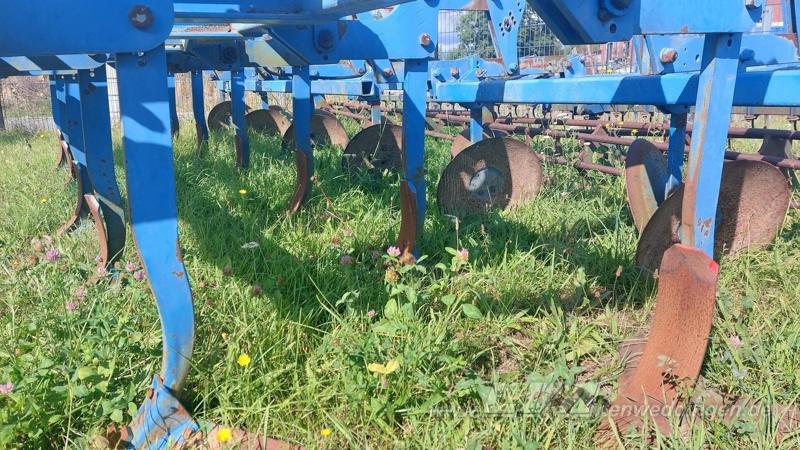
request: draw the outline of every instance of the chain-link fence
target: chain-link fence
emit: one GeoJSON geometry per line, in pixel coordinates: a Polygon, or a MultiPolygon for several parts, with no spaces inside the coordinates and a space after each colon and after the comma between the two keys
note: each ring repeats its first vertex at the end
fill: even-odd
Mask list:
{"type": "Polygon", "coordinates": [[[0,129],[34,131],[54,130],[54,126],[51,115],[51,110],[49,80],[45,77],[39,76],[13,77],[0,80],[0,129]]]}
{"type": "MultiPolygon", "coordinates": [[[[498,57],[493,45],[489,28],[488,13],[484,11],[445,10],[440,12],[439,19],[439,44],[437,50],[438,59],[446,60],[474,55],[484,58],[494,58],[498,57]]],[[[545,58],[560,57],[564,55],[566,49],[557,39],[542,20],[530,9],[526,9],[523,13],[518,41],[518,56],[522,58],[545,58]]]]}
{"type": "MultiPolygon", "coordinates": [[[[523,14],[518,37],[518,53],[522,68],[536,68],[553,71],[561,70],[559,65],[567,54],[576,53],[583,55],[589,73],[625,72],[630,70],[632,53],[628,42],[620,42],[602,45],[572,47],[563,45],[550,30],[542,19],[532,9],[527,8],[523,14]]],[[[474,11],[448,10],[439,12],[439,44],[437,50],[437,58],[443,60],[454,59],[473,55],[485,58],[498,58],[492,42],[486,11],[474,11]]]]}
{"type": "MultiPolygon", "coordinates": [[[[34,132],[54,130],[55,126],[52,118],[50,84],[47,76],[26,76],[24,77],[12,77],[0,80],[0,130],[18,130],[34,132]]],[[[181,120],[192,120],[191,78],[189,74],[176,74],[176,104],[178,115],[181,120]]],[[[112,124],[118,127],[120,120],[120,110],[116,74],[113,68],[108,67],[109,106],[112,124]]],[[[224,94],[219,91],[217,83],[208,76],[204,78],[204,98],[206,113],[218,103],[225,100],[224,94]]],[[[251,109],[260,109],[260,97],[253,93],[247,93],[246,102],[251,109]]],[[[285,105],[291,103],[285,99],[270,95],[271,104],[285,105]]]]}

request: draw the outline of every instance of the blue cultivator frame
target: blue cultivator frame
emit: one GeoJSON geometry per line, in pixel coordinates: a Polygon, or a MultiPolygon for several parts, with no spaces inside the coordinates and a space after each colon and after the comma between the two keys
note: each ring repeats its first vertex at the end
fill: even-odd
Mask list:
{"type": "MultiPolygon", "coordinates": [[[[195,97],[199,97],[203,70],[231,70],[232,111],[241,165],[246,166],[247,151],[244,114],[245,67],[291,66],[290,84],[293,99],[295,156],[298,174],[292,208],[299,207],[308,196],[314,171],[310,124],[314,109],[311,67],[351,60],[402,62],[403,107],[401,181],[401,224],[398,243],[405,260],[412,262],[425,215],[424,134],[428,81],[432,81],[432,100],[461,103],[471,110],[471,141],[482,140],[479,106],[499,103],[654,104],[672,113],[672,135],[682,144],[687,112],[694,106],[695,122],[682,202],[680,240],[663,255],[656,315],[641,362],[620,393],[610,416],[619,428],[638,423],[628,406],[671,405],[681,397],[677,389],[665,381],[664,356],[671,360],[669,377],[697,379],[713,314],[718,266],[713,259],[718,200],[729,118],[733,106],[800,106],[800,70],[794,67],[761,67],[742,70],[742,41],[762,16],[763,1],[711,0],[705,2],[646,0],[528,0],[564,44],[592,44],[644,36],[695,34],[703,43],[696,72],[551,78],[520,77],[515,57],[502,61],[505,77],[449,77],[428,67],[436,47],[438,10],[464,8],[466,1],[337,0],[173,1],[168,0],[96,2],[89,0],[34,0],[18,3],[0,3],[0,52],[2,75],[34,71],[76,71],[77,76],[53,74],[54,116],[71,153],[81,193],[97,200],[76,206],[76,215],[98,203],[110,234],[118,238],[122,216],[112,162],[110,130],[102,62],[112,59],[117,69],[128,194],[128,210],[133,236],[157,303],[163,331],[163,365],[132,424],[114,434],[128,448],[164,448],[172,444],[192,446],[212,437],[181,405],[178,399],[189,371],[194,341],[194,315],[191,291],[178,240],[176,195],[171,134],[175,128],[174,86],[167,69],[192,72],[195,97]],[[181,68],[181,55],[167,56],[166,41],[184,39],[202,41],[181,68]],[[230,24],[230,31],[194,32],[176,24],[230,24]],[[394,11],[380,20],[366,11],[395,5],[394,11]]],[[[494,14],[493,29],[503,37],[514,32],[524,6],[521,1],[505,2],[486,2],[494,14]]],[[[669,148],[670,184],[682,179],[683,145],[669,148]]],[[[503,55],[515,54],[516,39],[503,39],[503,55]]],[[[109,245],[108,260],[122,248],[109,245]]],[[[656,417],[657,424],[664,430],[667,417],[656,417]]],[[[202,104],[194,103],[195,117],[201,116],[202,104]]],[[[201,123],[202,138],[208,133],[201,123]]]]}

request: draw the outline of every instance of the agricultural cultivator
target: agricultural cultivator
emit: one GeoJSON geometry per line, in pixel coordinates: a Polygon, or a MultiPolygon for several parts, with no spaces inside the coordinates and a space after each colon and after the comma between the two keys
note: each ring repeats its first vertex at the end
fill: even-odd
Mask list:
{"type": "MultiPolygon", "coordinates": [[[[92,214],[99,234],[103,263],[110,267],[122,251],[126,230],[121,197],[114,174],[105,65],[114,65],[118,76],[128,199],[127,218],[158,307],[163,333],[162,367],[132,423],[109,433],[113,445],[130,448],[217,446],[215,425],[197,423],[179,401],[190,366],[195,337],[192,295],[178,240],[172,134],[178,131],[174,74],[190,72],[198,148],[201,152],[211,130],[233,128],[236,165],[245,169],[249,161],[248,128],[281,135],[284,149],[293,153],[298,177],[287,209],[298,212],[313,188],[314,144],[343,147],[343,170],[395,170],[400,176],[401,223],[396,244],[404,262],[414,263],[426,213],[426,184],[423,173],[425,135],[452,140],[452,160],[440,178],[436,199],[444,214],[462,215],[509,207],[534,198],[544,183],[544,162],[552,162],[624,177],[634,223],[642,234],[635,260],[639,266],[658,275],[656,310],[647,340],[635,352],[636,360],[620,378],[618,395],[598,429],[598,444],[613,443],[614,435],[651,422],[663,433],[671,433],[687,391],[699,376],[713,319],[719,265],[714,259],[772,241],[791,202],[789,181],[800,164],[791,157],[791,142],[798,132],[729,128],[733,107],[747,108],[747,114],[793,114],[800,101],[796,21],[777,33],[759,33],[765,6],[761,0],[664,1],[654,0],[447,1],[353,0],[293,1],[119,0],[114,2],[34,0],[0,6],[0,76],[47,74],[51,78],[52,112],[58,131],[58,151],[79,186],[74,214],[62,229],[68,231],[81,216],[92,214]],[[568,58],[559,74],[521,66],[517,53],[517,34],[525,6],[533,8],[565,45],[585,45],[632,39],[637,58],[633,73],[588,75],[579,56],[568,58]],[[439,10],[474,9],[485,11],[498,58],[436,61],[439,10]],[[533,152],[528,137],[575,138],[588,145],[577,160],[533,152]],[[214,107],[206,120],[202,88],[203,72],[214,71],[231,100],[214,107]],[[593,160],[591,148],[597,144],[626,147],[624,169],[593,160]],[[727,149],[729,137],[763,139],[760,155],[737,153],[727,149]],[[350,140],[335,115],[368,119],[372,124],[350,140]],[[268,92],[292,95],[292,114],[268,104],[268,92]],[[247,91],[261,94],[263,108],[249,112],[244,99],[247,91]],[[452,137],[439,127],[442,123],[467,125],[463,135],[452,137]],[[385,100],[386,92],[402,89],[402,105],[385,100]],[[625,121],[625,115],[646,113],[648,121],[625,121]],[[575,104],[594,117],[575,117],[573,108],[575,104]],[[337,107],[330,95],[349,98],[337,107]],[[620,114],[619,107],[644,108],[620,114]],[[506,115],[498,105],[514,105],[506,115]],[[441,105],[460,105],[461,112],[441,105]],[[545,114],[533,114],[537,104],[545,114]]],[[[292,448],[289,444],[237,430],[234,441],[253,448],[292,448]]],[[[795,409],[786,407],[778,421],[781,434],[795,429],[800,415],[795,409]]],[[[794,2],[783,2],[790,18],[798,17],[794,2]]]]}

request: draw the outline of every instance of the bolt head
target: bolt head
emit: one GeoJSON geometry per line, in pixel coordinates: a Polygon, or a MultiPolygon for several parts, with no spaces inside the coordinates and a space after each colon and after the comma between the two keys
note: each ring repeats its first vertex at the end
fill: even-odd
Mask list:
{"type": "Polygon", "coordinates": [[[668,48],[663,48],[660,52],[659,58],[662,64],[669,64],[673,63],[677,60],[678,56],[677,50],[667,47],[668,48]]]}
{"type": "Polygon", "coordinates": [[[154,17],[151,9],[146,5],[137,4],[132,7],[129,12],[128,15],[129,20],[134,27],[143,30],[147,29],[153,25],[154,17]]]}
{"type": "Polygon", "coordinates": [[[329,50],[333,48],[334,44],[334,36],[332,32],[328,29],[324,29],[319,32],[317,39],[317,43],[320,48],[324,50],[329,50]]]}
{"type": "Polygon", "coordinates": [[[431,36],[427,33],[422,33],[419,37],[419,42],[421,46],[426,47],[430,45],[432,41],[431,36]]]}

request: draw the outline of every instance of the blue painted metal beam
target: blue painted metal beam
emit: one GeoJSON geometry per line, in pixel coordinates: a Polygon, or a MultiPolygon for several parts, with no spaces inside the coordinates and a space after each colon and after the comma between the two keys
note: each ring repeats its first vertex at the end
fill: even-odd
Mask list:
{"type": "MultiPolygon", "coordinates": [[[[432,99],[436,101],[493,103],[509,103],[608,104],[633,105],[641,104],[662,106],[667,105],[691,106],[695,104],[699,74],[676,73],[659,76],[616,75],[563,79],[547,79],[489,80],[479,82],[435,83],[432,90],[432,99]]],[[[735,106],[792,106],[800,104],[800,69],[751,71],[738,74],[733,101],[735,106]]]]}
{"type": "Polygon", "coordinates": [[[148,0],[146,10],[137,15],[136,10],[142,5],[142,0],[120,0],[108,1],[86,0],[27,0],[18,2],[6,1],[0,2],[0,56],[13,56],[97,54],[146,51],[161,45],[172,30],[174,16],[172,0],[148,0]],[[140,19],[144,21],[136,23],[134,19],[140,19]]]}
{"type": "Polygon", "coordinates": [[[706,36],[704,48],[703,61],[696,101],[693,133],[683,197],[681,239],[682,243],[696,247],[704,251],[710,258],[714,257],[715,226],[722,168],[727,141],[730,118],[739,61],[739,51],[741,44],[741,35],[713,34],[706,36]]]}
{"type": "MultiPolygon", "coordinates": [[[[352,80],[311,80],[311,92],[315,94],[330,95],[363,96],[374,94],[374,84],[370,81],[365,81],[358,79],[352,80]]],[[[258,92],[292,93],[292,80],[257,80],[249,79],[245,81],[245,89],[249,91],[258,92]]]]}

